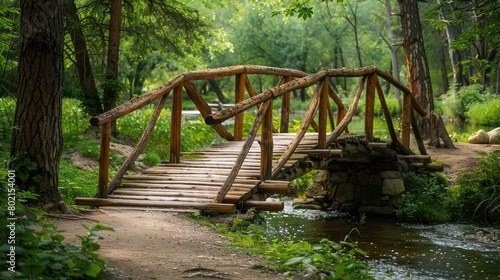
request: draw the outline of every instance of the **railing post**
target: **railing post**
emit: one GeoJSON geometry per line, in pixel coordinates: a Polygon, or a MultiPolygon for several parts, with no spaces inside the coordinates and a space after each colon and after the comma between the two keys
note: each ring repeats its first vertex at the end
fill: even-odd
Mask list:
{"type": "Polygon", "coordinates": [[[410,131],[411,125],[412,111],[411,96],[407,94],[404,94],[403,99],[402,123],[401,132],[401,141],[404,147],[408,149],[410,148],[410,131]]]}
{"type": "Polygon", "coordinates": [[[270,99],[268,108],[265,113],[262,125],[262,132],[260,144],[261,148],[261,181],[270,180],[272,176],[272,169],[273,147],[273,130],[272,115],[273,101],[274,100],[270,99]]]}
{"type": "Polygon", "coordinates": [[[328,101],[329,95],[328,97],[329,78],[326,76],[318,86],[321,86],[321,90],[319,98],[319,109],[318,140],[318,149],[326,149],[326,141],[327,121],[328,107],[329,103],[328,101]]]}
{"type": "MultiPolygon", "coordinates": [[[[240,103],[238,102],[244,101],[245,87],[246,73],[241,73],[243,74],[237,74],[235,77],[235,103],[240,103]]],[[[242,140],[243,136],[243,128],[244,116],[244,112],[241,112],[235,116],[234,127],[234,140],[238,141],[242,140]]]]}
{"type": "Polygon", "coordinates": [[[372,142],[373,140],[373,132],[374,112],[375,90],[376,83],[377,81],[377,77],[376,73],[368,74],[368,79],[366,89],[365,113],[365,127],[364,129],[367,141],[372,142]]]}
{"type": "Polygon", "coordinates": [[[172,103],[171,120],[170,143],[170,156],[169,163],[180,163],[180,156],[181,146],[180,148],[181,140],[181,130],[182,108],[182,94],[183,86],[182,84],[174,88],[173,93],[172,103]]]}
{"type": "Polygon", "coordinates": [[[109,167],[110,162],[109,159],[110,145],[111,127],[110,123],[106,123],[101,126],[101,138],[100,145],[99,168],[98,190],[97,197],[100,198],[106,198],[107,196],[108,181],[109,167]]]}
{"type": "MultiPolygon", "coordinates": [[[[291,92],[284,94],[282,97],[281,115],[280,128],[280,133],[288,133],[289,124],[290,104],[291,96],[291,92]]],[[[283,83],[286,83],[292,80],[291,76],[285,76],[283,80],[282,79],[283,83]]]]}

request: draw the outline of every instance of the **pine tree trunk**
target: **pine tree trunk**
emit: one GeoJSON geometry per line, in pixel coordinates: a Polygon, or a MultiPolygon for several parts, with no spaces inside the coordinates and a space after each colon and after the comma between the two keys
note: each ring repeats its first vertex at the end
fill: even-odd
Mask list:
{"type": "MultiPolygon", "coordinates": [[[[427,111],[429,116],[434,107],[433,100],[433,95],[430,76],[424,44],[418,8],[417,0],[398,0],[398,4],[400,9],[403,41],[403,45],[407,62],[409,85],[410,89],[415,95],[421,106],[427,111]]],[[[423,138],[430,138],[430,124],[428,118],[418,118],[417,123],[423,138]]]]}
{"type": "MultiPolygon", "coordinates": [[[[62,150],[62,97],[63,65],[63,0],[21,0],[21,24],[20,55],[18,68],[19,80],[14,124],[16,128],[13,132],[11,151],[11,156],[22,156],[37,164],[37,170],[33,170],[28,174],[18,174],[17,186],[22,189],[32,191],[40,195],[37,204],[46,211],[67,210],[67,208],[62,200],[58,191],[58,173],[60,158],[62,150]],[[28,175],[32,180],[22,180],[21,175],[28,175]]],[[[15,172],[22,172],[21,168],[15,172]]],[[[22,165],[22,161],[16,163],[22,165]]],[[[11,163],[16,164],[15,160],[11,163]]]]}
{"type": "Polygon", "coordinates": [[[83,98],[82,103],[86,112],[92,116],[96,116],[104,112],[101,103],[96,84],[93,74],[88,53],[86,41],[81,26],[81,22],[77,13],[77,8],[74,0],[65,0],[66,28],[71,38],[73,44],[76,61],[76,67],[78,72],[80,84],[83,90],[83,98]]]}

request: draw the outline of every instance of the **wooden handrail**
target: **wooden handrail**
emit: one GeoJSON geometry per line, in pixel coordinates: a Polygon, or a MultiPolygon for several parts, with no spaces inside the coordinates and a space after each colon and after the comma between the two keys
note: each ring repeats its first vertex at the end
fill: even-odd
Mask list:
{"type": "Polygon", "coordinates": [[[365,134],[369,142],[373,141],[373,127],[375,92],[377,92],[386,121],[388,130],[393,145],[409,153],[409,129],[413,110],[425,117],[426,112],[417,102],[415,97],[411,91],[388,74],[372,66],[354,69],[328,69],[309,75],[301,71],[289,69],[249,65],[236,66],[183,73],[161,86],[116,108],[94,117],[90,121],[92,125],[102,126],[99,176],[98,197],[105,197],[117,187],[125,172],[147,145],[159,115],[170,92],[174,91],[172,104],[170,150],[170,163],[180,163],[182,93],[184,89],[204,118],[206,124],[211,125],[220,136],[229,141],[243,139],[243,113],[253,106],[258,106],[258,113],[239,156],[231,172],[213,202],[221,202],[233,183],[260,128],[262,128],[261,143],[261,181],[272,179],[284,167],[311,125],[318,133],[318,149],[325,150],[344,132],[348,132],[348,125],[351,121],[366,83],[365,134]],[[161,98],[143,135],[135,148],[108,186],[110,135],[109,123],[129,113],[153,102],[161,98]],[[288,132],[290,97],[292,91],[309,87],[316,84],[312,100],[296,135],[276,164],[272,167],[273,145],[273,134],[276,130],[273,126],[272,119],[273,99],[282,97],[282,107],[280,132],[288,132]],[[208,105],[191,81],[227,77],[235,75],[235,104],[223,110],[213,113],[208,105]],[[392,120],[378,78],[380,77],[402,91],[405,99],[403,111],[402,145],[393,127],[392,120]],[[329,84],[330,77],[361,77],[356,93],[347,111],[341,100],[329,84]],[[282,76],[279,84],[259,94],[255,94],[247,74],[260,74],[282,76]],[[220,123],[224,121],[235,116],[234,136],[220,123]],[[335,127],[333,112],[329,102],[330,97],[337,106],[337,124],[335,127]],[[315,123],[314,116],[319,110],[319,122],[315,123]],[[331,133],[327,134],[328,119],[331,125],[331,133]],[[245,91],[249,94],[250,98],[245,99],[245,91]]]}

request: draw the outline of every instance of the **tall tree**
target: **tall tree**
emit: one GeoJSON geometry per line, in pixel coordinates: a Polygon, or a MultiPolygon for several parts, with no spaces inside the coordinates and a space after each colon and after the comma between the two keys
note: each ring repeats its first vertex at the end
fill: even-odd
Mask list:
{"type": "Polygon", "coordinates": [[[74,0],[65,0],[66,29],[71,39],[74,49],[75,63],[78,73],[80,84],[83,91],[82,104],[86,112],[93,116],[103,113],[103,107],[101,104],[99,95],[90,60],[89,53],[81,22],[77,12],[77,8],[74,0]]]}
{"type": "Polygon", "coordinates": [[[62,130],[61,126],[62,114],[63,49],[64,26],[63,21],[63,0],[21,0],[21,27],[20,50],[18,70],[19,80],[14,125],[17,128],[13,131],[11,153],[14,159],[11,166],[19,166],[19,173],[28,160],[36,164],[37,169],[30,174],[24,174],[17,178],[22,179],[29,175],[29,179],[16,182],[21,189],[33,191],[40,195],[36,204],[47,211],[68,210],[61,198],[58,189],[58,171],[62,147],[62,130]]]}

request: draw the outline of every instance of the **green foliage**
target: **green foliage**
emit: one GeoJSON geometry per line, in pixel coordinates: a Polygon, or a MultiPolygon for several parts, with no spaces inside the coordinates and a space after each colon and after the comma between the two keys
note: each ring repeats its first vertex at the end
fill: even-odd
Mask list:
{"type": "Polygon", "coordinates": [[[80,101],[76,99],[68,98],[63,98],[62,117],[62,133],[65,140],[70,137],[78,135],[85,131],[89,126],[89,122],[90,116],[84,112],[80,101]]]}
{"type": "Polygon", "coordinates": [[[402,219],[408,221],[426,223],[446,222],[450,220],[450,214],[444,202],[449,199],[449,194],[447,190],[448,183],[442,175],[437,174],[433,177],[430,177],[426,174],[421,174],[409,173],[404,179],[404,183],[406,190],[406,195],[403,204],[399,206],[395,214],[402,219]]]}
{"type": "Polygon", "coordinates": [[[466,115],[473,124],[480,125],[495,127],[500,126],[500,97],[491,95],[483,101],[485,102],[472,104],[472,105],[466,115]]]}
{"type": "MultiPolygon", "coordinates": [[[[297,274],[307,275],[313,279],[374,279],[368,275],[369,267],[358,258],[367,254],[364,251],[357,247],[355,242],[349,242],[349,237],[338,243],[325,239],[321,240],[319,244],[311,244],[305,241],[297,242],[269,237],[264,223],[254,224],[240,218],[236,218],[231,225],[225,224],[217,224],[215,227],[219,232],[232,239],[231,245],[239,249],[250,253],[262,255],[264,263],[283,273],[287,277],[297,274]]],[[[196,214],[194,218],[206,225],[208,224],[206,219],[196,214]]],[[[265,222],[261,213],[257,215],[257,220],[265,222]]]]}
{"type": "Polygon", "coordinates": [[[14,120],[15,106],[15,100],[12,98],[0,98],[0,155],[8,153],[11,139],[11,134],[14,120]]]}
{"type": "Polygon", "coordinates": [[[500,115],[494,115],[494,113],[500,112],[500,103],[490,104],[495,98],[488,89],[484,90],[482,85],[475,84],[469,86],[461,87],[458,91],[454,88],[450,90],[445,94],[439,97],[436,103],[436,110],[441,113],[446,117],[464,121],[467,117],[474,123],[479,123],[478,120],[484,116],[491,118],[495,121],[500,115]],[[480,111],[486,108],[490,108],[490,111],[484,112],[480,111]],[[495,106],[499,108],[495,111],[495,106]],[[472,108],[477,107],[477,110],[472,108]]]}
{"type": "Polygon", "coordinates": [[[25,153],[19,153],[10,159],[9,166],[12,170],[16,170],[16,183],[22,190],[35,192],[35,186],[42,180],[42,176],[37,163],[25,153]]]}
{"type": "Polygon", "coordinates": [[[61,196],[67,205],[73,205],[75,197],[93,197],[96,193],[96,188],[98,180],[98,173],[97,168],[90,170],[83,169],[77,166],[67,157],[63,156],[60,162],[59,175],[59,183],[58,188],[61,196]]]}
{"type": "Polygon", "coordinates": [[[313,182],[312,177],[318,173],[320,171],[311,171],[292,181],[291,183],[296,184],[297,186],[297,191],[299,196],[302,195],[304,195],[306,190],[312,183],[313,182]]]}
{"type": "Polygon", "coordinates": [[[500,220],[500,149],[488,154],[484,152],[477,152],[480,156],[480,166],[474,170],[469,174],[462,173],[456,183],[456,187],[452,189],[452,198],[449,203],[451,211],[454,215],[454,219],[466,222],[489,223],[498,224],[500,220]]]}
{"type": "Polygon", "coordinates": [[[17,200],[14,208],[9,209],[5,192],[6,188],[2,187],[0,222],[1,226],[0,237],[2,243],[0,247],[0,254],[4,260],[13,260],[12,264],[5,261],[0,264],[0,278],[5,279],[105,279],[103,271],[106,265],[105,261],[101,259],[97,251],[100,247],[97,241],[102,238],[95,233],[101,230],[114,230],[104,225],[96,224],[90,227],[84,226],[88,232],[85,236],[78,236],[81,242],[81,247],[64,243],[65,238],[54,222],[48,220],[43,217],[44,213],[38,209],[27,207],[22,201],[29,199],[35,199],[36,195],[26,192],[16,192],[17,200]],[[12,217],[15,213],[16,221],[7,220],[7,217],[12,217]]]}
{"type": "Polygon", "coordinates": [[[158,164],[161,162],[161,158],[157,154],[153,152],[146,153],[143,160],[144,163],[149,166],[153,166],[158,164]]]}

